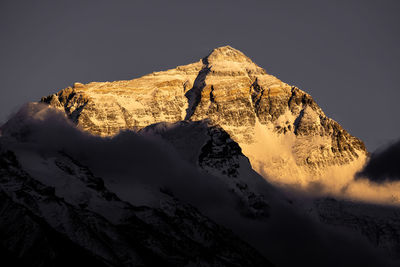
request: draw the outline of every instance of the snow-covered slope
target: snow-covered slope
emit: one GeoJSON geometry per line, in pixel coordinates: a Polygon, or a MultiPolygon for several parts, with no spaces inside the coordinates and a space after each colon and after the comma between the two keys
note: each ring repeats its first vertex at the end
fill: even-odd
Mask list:
{"type": "Polygon", "coordinates": [[[63,152],[41,155],[30,149],[16,145],[6,145],[2,144],[0,159],[0,237],[0,245],[15,255],[16,260],[21,261],[30,266],[69,266],[73,264],[86,264],[98,266],[222,266],[267,266],[271,265],[260,254],[229,231],[204,216],[195,208],[180,201],[166,193],[160,199],[160,207],[135,206],[122,200],[115,194],[107,189],[102,179],[94,176],[90,170],[63,152]]]}
{"type": "Polygon", "coordinates": [[[350,172],[362,165],[366,155],[364,143],[344,130],[339,124],[326,116],[310,95],[295,87],[291,86],[268,74],[241,52],[229,46],[215,48],[210,54],[198,62],[178,67],[167,71],[157,72],[133,80],[109,82],[94,82],[87,84],[76,83],[73,88],[67,88],[55,94],[42,98],[41,102],[46,103],[65,112],[71,120],[83,129],[97,135],[104,136],[113,135],[124,129],[137,130],[158,122],[176,122],[184,120],[195,121],[209,119],[211,123],[222,127],[240,146],[243,152],[250,160],[255,170],[271,181],[286,184],[304,184],[312,180],[318,180],[325,176],[326,172],[335,172],[335,166],[349,166],[350,172]]]}

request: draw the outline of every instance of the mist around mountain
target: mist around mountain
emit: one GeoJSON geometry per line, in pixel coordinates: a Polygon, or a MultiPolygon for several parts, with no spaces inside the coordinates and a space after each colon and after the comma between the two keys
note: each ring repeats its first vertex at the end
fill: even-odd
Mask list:
{"type": "MultiPolygon", "coordinates": [[[[87,212],[92,211],[114,217],[115,207],[107,201],[103,205],[93,192],[88,193],[75,184],[80,176],[70,165],[75,161],[91,170],[94,176],[102,179],[106,188],[121,200],[135,206],[170,210],[170,206],[164,204],[171,194],[180,201],[196,207],[200,213],[233,231],[239,237],[254,247],[266,258],[277,266],[307,265],[344,266],[364,265],[369,266],[389,266],[390,262],[383,251],[377,250],[362,235],[343,229],[326,226],[303,211],[280,191],[269,184],[255,172],[251,173],[269,208],[269,212],[264,216],[249,216],[241,212],[241,202],[218,177],[200,170],[167,141],[152,134],[140,134],[128,131],[111,138],[101,138],[82,132],[71,124],[63,114],[40,104],[31,104],[24,107],[3,130],[1,139],[2,159],[7,150],[14,153],[20,169],[29,174],[33,180],[49,185],[56,196],[87,212]],[[55,161],[55,167],[49,163],[55,161]]],[[[6,195],[11,195],[9,188],[1,188],[6,195]]],[[[173,130],[180,133],[179,126],[174,125],[173,130]]],[[[45,218],[53,214],[40,214],[45,218]]],[[[78,243],[76,247],[81,249],[82,245],[78,243]]],[[[184,226],[178,222],[177,228],[184,226]]],[[[101,253],[94,258],[102,257],[101,253]]],[[[54,218],[62,221],[64,218],[54,218]]],[[[15,254],[22,253],[17,250],[15,254]]]]}
{"type": "Polygon", "coordinates": [[[395,164],[398,154],[397,143],[381,152],[368,154],[361,140],[351,135],[336,122],[326,116],[310,95],[269,75],[238,50],[228,47],[216,48],[206,57],[195,63],[128,81],[80,84],[41,99],[40,103],[27,103],[0,128],[0,251],[10,265],[55,266],[85,263],[98,266],[367,266],[398,266],[400,257],[400,221],[397,195],[400,191],[395,164]]]}

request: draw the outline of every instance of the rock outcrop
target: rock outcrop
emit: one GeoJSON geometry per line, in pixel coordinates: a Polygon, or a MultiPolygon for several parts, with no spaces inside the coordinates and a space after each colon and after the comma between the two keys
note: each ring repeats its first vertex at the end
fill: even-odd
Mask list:
{"type": "Polygon", "coordinates": [[[270,209],[269,199],[277,192],[267,183],[253,170],[247,157],[244,156],[239,145],[234,141],[230,137],[221,127],[209,124],[209,121],[183,121],[175,123],[160,123],[149,126],[139,131],[139,134],[147,135],[154,135],[160,137],[174,147],[180,154],[184,158],[190,163],[196,165],[202,170],[220,180],[233,195],[237,201],[241,214],[248,217],[261,219],[269,217],[270,209]]]}

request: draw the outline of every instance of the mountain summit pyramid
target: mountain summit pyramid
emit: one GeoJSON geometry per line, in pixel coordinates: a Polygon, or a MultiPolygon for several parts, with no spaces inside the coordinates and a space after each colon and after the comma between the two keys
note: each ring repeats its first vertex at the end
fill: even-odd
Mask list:
{"type": "Polygon", "coordinates": [[[224,46],[215,49],[207,56],[194,63],[177,67],[166,71],[155,72],[136,79],[110,82],[93,82],[86,84],[77,83],[52,95],[42,98],[40,101],[63,111],[80,128],[95,135],[112,136],[123,130],[139,130],[154,123],[207,120],[212,124],[220,126],[238,143],[256,171],[277,183],[302,184],[306,181],[319,179],[328,172],[334,172],[336,167],[346,167],[354,171],[364,163],[367,153],[363,142],[346,131],[335,121],[327,117],[310,95],[296,87],[287,84],[269,74],[241,52],[229,46],[224,46]]]}

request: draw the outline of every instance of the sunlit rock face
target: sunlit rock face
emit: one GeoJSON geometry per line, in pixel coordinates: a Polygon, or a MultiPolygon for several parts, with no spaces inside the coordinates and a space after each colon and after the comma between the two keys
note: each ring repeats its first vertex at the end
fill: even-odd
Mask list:
{"type": "Polygon", "coordinates": [[[111,136],[124,129],[138,130],[155,123],[187,120],[196,121],[206,119],[223,128],[238,143],[256,171],[280,183],[294,183],[299,184],[319,177],[327,171],[335,172],[335,167],[351,166],[351,170],[359,168],[365,160],[366,152],[363,142],[346,131],[335,121],[327,117],[310,95],[299,89],[289,85],[270,75],[241,52],[229,46],[213,49],[209,55],[198,62],[178,67],[170,70],[149,74],[137,79],[111,82],[94,82],[87,84],[76,83],[72,88],[67,88],[55,94],[45,97],[41,101],[64,111],[70,119],[83,129],[96,135],[111,136]]]}

